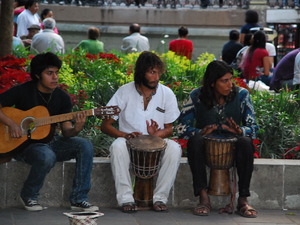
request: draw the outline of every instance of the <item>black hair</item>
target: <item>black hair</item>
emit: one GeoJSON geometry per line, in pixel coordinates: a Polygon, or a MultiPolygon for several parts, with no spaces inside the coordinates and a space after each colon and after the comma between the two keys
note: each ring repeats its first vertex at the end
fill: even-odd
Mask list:
{"type": "Polygon", "coordinates": [[[181,26],[178,30],[178,33],[179,37],[184,37],[188,35],[188,29],[187,28],[182,26],[182,28],[181,26]]]}
{"type": "Polygon", "coordinates": [[[244,46],[250,46],[251,44],[251,42],[253,35],[252,33],[247,33],[246,35],[245,33],[244,40],[244,46]]]}
{"type": "Polygon", "coordinates": [[[253,40],[251,46],[249,48],[247,56],[247,59],[251,59],[249,60],[251,61],[253,53],[257,48],[261,48],[265,49],[266,41],[266,36],[264,32],[262,31],[258,31],[256,32],[255,32],[253,36],[253,40]]]}
{"type": "Polygon", "coordinates": [[[16,2],[18,7],[23,6],[25,6],[26,0],[15,0],[15,2],[16,2]]]}
{"type": "Polygon", "coordinates": [[[48,15],[47,14],[51,11],[53,11],[47,8],[44,9],[43,9],[40,16],[42,21],[46,18],[44,17],[48,15]]]}
{"type": "Polygon", "coordinates": [[[36,3],[40,3],[39,2],[38,0],[27,0],[25,3],[25,9],[28,9],[29,8],[36,3]]]}
{"type": "Polygon", "coordinates": [[[42,53],[37,55],[31,60],[30,67],[30,75],[33,81],[38,81],[39,77],[41,77],[42,72],[46,69],[50,67],[56,67],[59,69],[60,69],[62,65],[62,61],[58,58],[58,56],[51,52],[46,52],[48,53],[42,53]]]}
{"type": "Polygon", "coordinates": [[[247,10],[245,16],[245,22],[248,24],[254,24],[258,23],[259,18],[258,13],[254,10],[247,10]]]}
{"type": "Polygon", "coordinates": [[[164,64],[160,58],[160,57],[153,53],[148,51],[145,51],[141,53],[136,62],[135,67],[134,78],[135,84],[140,84],[142,83],[146,73],[149,69],[158,68],[158,69],[162,74],[164,71],[164,64]]]}
{"type": "Polygon", "coordinates": [[[239,40],[240,33],[238,32],[240,31],[235,30],[231,30],[229,34],[229,39],[235,41],[239,40]]]}
{"type": "MultiPolygon", "coordinates": [[[[233,70],[226,62],[218,60],[215,60],[208,64],[208,65],[205,72],[203,80],[203,85],[201,89],[200,101],[204,103],[208,108],[212,108],[214,104],[214,102],[216,98],[214,89],[215,88],[211,86],[216,83],[218,79],[222,77],[226,74],[228,73],[233,74],[233,70]]],[[[224,96],[225,100],[225,102],[227,102],[231,101],[236,94],[235,87],[233,83],[232,91],[228,96],[224,96]]]]}

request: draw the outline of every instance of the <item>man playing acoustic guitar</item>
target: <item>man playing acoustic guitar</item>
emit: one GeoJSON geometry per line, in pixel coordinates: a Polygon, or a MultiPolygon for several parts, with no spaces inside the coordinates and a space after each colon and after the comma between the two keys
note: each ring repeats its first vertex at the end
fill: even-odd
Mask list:
{"type": "MultiPolygon", "coordinates": [[[[83,129],[86,119],[86,111],[75,113],[75,120],[61,122],[61,135],[56,134],[52,135],[46,142],[42,143],[37,141],[28,143],[26,140],[26,146],[23,145],[22,151],[19,150],[13,155],[15,159],[22,161],[31,165],[30,171],[21,191],[20,198],[26,210],[33,211],[39,211],[45,209],[37,202],[39,192],[43,185],[46,176],[57,161],[58,162],[72,159],[76,159],[75,175],[70,200],[72,210],[91,211],[96,211],[99,207],[91,205],[88,201],[88,193],[91,187],[91,173],[94,153],[92,144],[88,140],[75,136],[83,129]]],[[[70,113],[72,109],[72,104],[69,95],[58,87],[59,73],[62,63],[60,59],[55,54],[48,52],[49,53],[39,54],[33,58],[30,65],[31,71],[30,73],[32,80],[18,86],[12,88],[0,95],[0,101],[1,107],[14,107],[21,110],[29,110],[34,107],[42,105],[48,109],[51,116],[70,113]]],[[[20,139],[25,133],[30,141],[31,129],[25,130],[8,115],[0,109],[0,122],[8,127],[10,137],[16,140],[20,139]]]]}

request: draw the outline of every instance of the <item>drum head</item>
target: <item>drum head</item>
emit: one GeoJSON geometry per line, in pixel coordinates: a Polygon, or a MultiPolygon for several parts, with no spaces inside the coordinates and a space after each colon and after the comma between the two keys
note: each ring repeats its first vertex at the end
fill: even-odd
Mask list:
{"type": "Polygon", "coordinates": [[[136,149],[148,151],[156,151],[156,150],[164,148],[166,146],[166,142],[161,138],[156,136],[148,135],[139,135],[138,137],[127,140],[128,145],[135,148],[136,149]]]}
{"type": "Polygon", "coordinates": [[[213,140],[219,142],[235,142],[237,141],[237,137],[233,134],[229,133],[220,133],[215,132],[211,133],[202,137],[207,140],[213,140]]]}

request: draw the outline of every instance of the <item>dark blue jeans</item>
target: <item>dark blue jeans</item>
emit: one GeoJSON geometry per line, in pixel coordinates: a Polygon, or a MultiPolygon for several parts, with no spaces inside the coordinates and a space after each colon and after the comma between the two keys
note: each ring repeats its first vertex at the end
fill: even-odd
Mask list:
{"type": "Polygon", "coordinates": [[[94,151],[91,142],[85,139],[78,137],[65,138],[60,136],[55,136],[53,140],[49,143],[34,143],[27,147],[21,154],[17,155],[16,159],[32,165],[28,176],[22,188],[21,195],[24,199],[37,199],[40,191],[44,183],[45,177],[54,166],[56,162],[60,162],[72,159],[76,159],[75,178],[74,176],[72,190],[70,197],[70,203],[76,203],[89,200],[87,196],[91,186],[91,172],[92,168],[94,151]]]}

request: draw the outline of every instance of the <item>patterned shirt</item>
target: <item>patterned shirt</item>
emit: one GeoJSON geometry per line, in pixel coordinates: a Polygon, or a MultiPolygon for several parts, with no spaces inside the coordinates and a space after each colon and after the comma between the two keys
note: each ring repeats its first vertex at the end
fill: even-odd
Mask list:
{"type": "MultiPolygon", "coordinates": [[[[200,128],[195,126],[196,122],[196,105],[200,103],[200,99],[194,96],[199,96],[201,88],[197,88],[191,92],[189,98],[187,102],[184,106],[181,112],[176,129],[180,139],[188,139],[196,133],[201,132],[200,128]]],[[[247,136],[256,139],[256,133],[258,129],[256,122],[254,109],[251,100],[249,92],[245,89],[237,86],[237,92],[236,99],[238,96],[240,104],[241,122],[240,126],[243,132],[243,136],[247,136]]],[[[226,108],[226,102],[224,107],[226,108]]]]}

